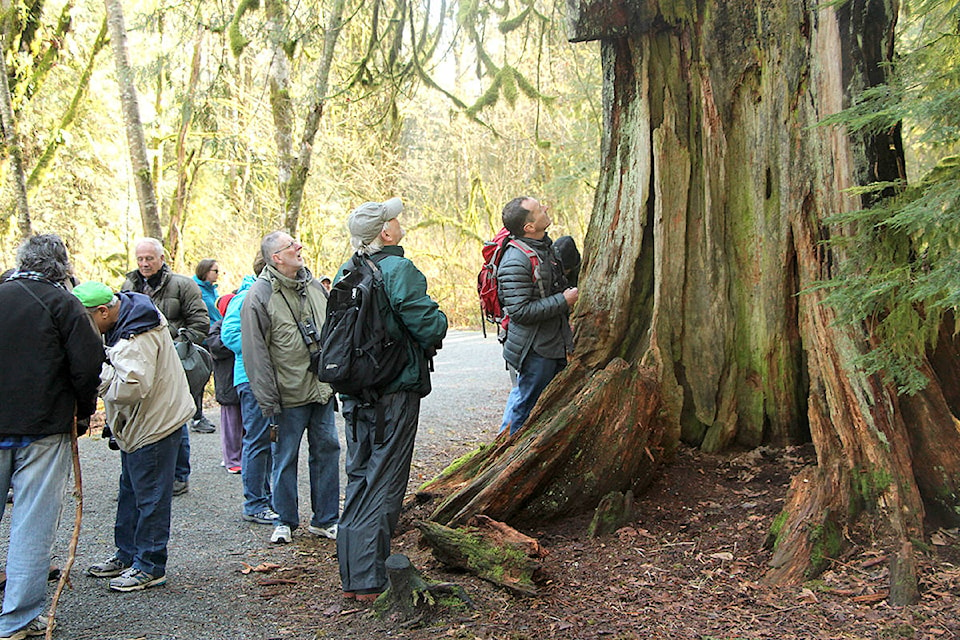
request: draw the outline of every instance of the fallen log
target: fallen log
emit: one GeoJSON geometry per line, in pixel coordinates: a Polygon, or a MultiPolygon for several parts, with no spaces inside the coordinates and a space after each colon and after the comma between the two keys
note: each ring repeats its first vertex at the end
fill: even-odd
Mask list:
{"type": "Polygon", "coordinates": [[[548,553],[536,539],[525,535],[505,524],[481,515],[473,517],[466,527],[452,528],[430,521],[417,522],[423,540],[430,548],[435,558],[447,567],[468,572],[520,595],[535,595],[539,592],[536,584],[542,576],[542,560],[548,553]]]}

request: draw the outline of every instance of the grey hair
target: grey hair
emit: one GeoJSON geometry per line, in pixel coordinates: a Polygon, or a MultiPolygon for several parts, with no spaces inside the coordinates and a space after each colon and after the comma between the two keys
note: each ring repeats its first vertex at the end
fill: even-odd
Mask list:
{"type": "Polygon", "coordinates": [[[151,237],[144,237],[136,242],[135,247],[139,246],[142,244],[147,244],[151,245],[159,257],[165,256],[165,250],[163,245],[158,239],[151,237]]]}
{"type": "MultiPolygon", "coordinates": [[[[358,236],[351,236],[351,244],[356,251],[361,255],[372,255],[382,250],[384,246],[381,234],[379,232],[376,237],[371,241],[366,243],[358,236]]],[[[389,220],[382,225],[381,231],[386,230],[389,220]]]]}
{"type": "Polygon", "coordinates": [[[17,262],[19,271],[32,271],[40,273],[50,280],[56,282],[61,282],[72,276],[72,269],[66,248],[60,237],[54,234],[41,234],[29,237],[20,245],[17,251],[17,262]]]}
{"type": "Polygon", "coordinates": [[[120,303],[119,295],[114,294],[110,301],[102,305],[98,305],[93,307],[86,307],[87,312],[92,315],[95,310],[100,306],[104,306],[108,308],[112,308],[120,303]]]}
{"type": "Polygon", "coordinates": [[[278,238],[286,232],[279,230],[270,233],[263,238],[261,242],[261,255],[266,265],[272,263],[272,256],[278,249],[281,243],[278,238]]]}

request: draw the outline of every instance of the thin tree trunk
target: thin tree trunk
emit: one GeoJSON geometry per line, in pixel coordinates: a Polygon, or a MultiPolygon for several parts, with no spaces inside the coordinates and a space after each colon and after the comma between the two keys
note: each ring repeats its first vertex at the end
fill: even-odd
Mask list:
{"type": "Polygon", "coordinates": [[[175,147],[177,180],[175,194],[171,205],[166,248],[172,256],[178,255],[178,251],[181,231],[186,219],[186,213],[188,206],[188,185],[190,177],[190,165],[194,162],[195,150],[187,152],[186,143],[194,111],[194,97],[199,80],[203,33],[203,28],[198,28],[194,48],[188,85],[181,106],[180,124],[175,147]]]}
{"type": "Polygon", "coordinates": [[[104,0],[107,14],[107,22],[117,70],[117,77],[134,181],[142,220],[143,231],[146,236],[163,240],[157,202],[152,181],[143,127],[140,117],[137,95],[129,62],[125,25],[120,0],[104,0]]]}
{"type": "MultiPolygon", "coordinates": [[[[3,25],[0,31],[0,123],[3,127],[4,143],[11,161],[9,173],[15,200],[15,209],[18,228],[21,238],[25,238],[31,235],[32,231],[24,172],[23,152],[17,131],[16,121],[14,117],[4,52],[7,48],[9,18],[3,15],[3,25]]],[[[3,213],[3,221],[7,220],[13,212],[3,213]]],[[[3,3],[5,14],[7,9],[7,3],[3,3]]]]}
{"type": "MultiPolygon", "coordinates": [[[[282,0],[266,0],[265,7],[271,52],[271,59],[268,71],[268,80],[271,109],[274,126],[274,140],[277,150],[277,173],[279,195],[285,213],[293,167],[293,131],[296,118],[290,93],[290,64],[284,47],[285,41],[286,13],[282,0]]],[[[295,229],[287,229],[291,235],[295,235],[295,229]]]]}
{"type": "Polygon", "coordinates": [[[324,45],[312,89],[313,101],[307,112],[304,129],[296,159],[292,162],[292,174],[286,192],[284,228],[291,234],[295,234],[298,224],[304,190],[309,172],[313,153],[313,146],[319,126],[329,85],[329,76],[337,41],[341,30],[345,0],[336,0],[330,10],[324,35],[324,45]]]}

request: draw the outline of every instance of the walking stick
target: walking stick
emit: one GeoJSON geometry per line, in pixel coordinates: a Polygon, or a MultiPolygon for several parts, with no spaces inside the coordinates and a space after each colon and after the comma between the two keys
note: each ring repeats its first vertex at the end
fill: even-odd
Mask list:
{"type": "Polygon", "coordinates": [[[53,596],[46,629],[45,640],[51,640],[55,622],[55,614],[60,595],[69,579],[69,574],[75,560],[78,543],[83,510],[82,483],[78,444],[78,435],[76,415],[75,415],[72,426],[71,437],[73,469],[75,478],[74,495],[76,503],[75,518],[73,532],[69,547],[68,557],[59,579],[53,596]]]}

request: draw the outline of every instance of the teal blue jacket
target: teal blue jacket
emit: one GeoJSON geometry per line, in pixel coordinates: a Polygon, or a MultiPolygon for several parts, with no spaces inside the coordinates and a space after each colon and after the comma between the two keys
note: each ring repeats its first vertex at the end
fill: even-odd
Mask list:
{"type": "Polygon", "coordinates": [[[225,316],[221,325],[221,342],[235,353],[234,370],[234,383],[235,387],[243,383],[249,382],[243,361],[241,331],[241,311],[244,300],[248,291],[257,278],[252,275],[245,275],[243,279],[241,285],[236,294],[230,301],[227,307],[225,316]]]}
{"type": "MultiPolygon", "coordinates": [[[[408,364],[399,376],[383,390],[385,394],[401,391],[415,391],[422,397],[427,395],[431,389],[427,359],[440,347],[448,327],[447,318],[438,305],[428,294],[426,278],[409,259],[405,258],[403,248],[399,246],[386,246],[380,252],[387,255],[378,262],[384,281],[384,286],[392,311],[385,307],[380,309],[391,337],[404,338],[404,328],[412,340],[408,340],[408,364]]],[[[334,281],[338,283],[348,262],[339,269],[334,281]]]]}
{"type": "Polygon", "coordinates": [[[222,315],[217,308],[216,303],[218,296],[218,286],[205,280],[201,280],[194,274],[193,279],[200,289],[202,299],[207,308],[211,324],[222,319],[222,315]]]}

